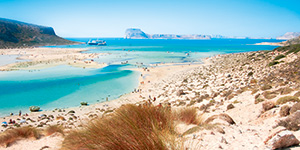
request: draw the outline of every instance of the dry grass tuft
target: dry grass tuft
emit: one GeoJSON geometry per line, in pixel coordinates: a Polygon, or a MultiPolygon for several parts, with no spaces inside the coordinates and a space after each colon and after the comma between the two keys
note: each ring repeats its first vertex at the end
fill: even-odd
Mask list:
{"type": "Polygon", "coordinates": [[[179,111],[174,113],[175,118],[178,120],[183,122],[187,124],[194,124],[198,125],[201,124],[202,120],[201,117],[202,119],[201,115],[198,115],[198,110],[194,107],[186,107],[188,108],[184,108],[180,110],[179,111]]]}
{"type": "Polygon", "coordinates": [[[275,98],[278,94],[277,92],[273,91],[265,91],[264,93],[263,91],[263,96],[267,99],[271,99],[275,98]]]}
{"type": "Polygon", "coordinates": [[[223,120],[232,125],[233,124],[235,124],[234,120],[227,114],[223,113],[222,114],[216,115],[214,115],[210,117],[205,120],[204,124],[208,124],[215,120],[215,119],[219,119],[223,120]]]}
{"type": "Polygon", "coordinates": [[[287,96],[279,98],[276,102],[277,105],[284,104],[288,102],[300,102],[299,98],[294,96],[287,96]]]}
{"type": "Polygon", "coordinates": [[[0,135],[0,144],[6,146],[6,147],[18,140],[24,138],[32,138],[37,139],[41,136],[40,135],[39,131],[35,128],[30,127],[26,126],[26,127],[17,128],[8,130],[6,131],[0,135]]]}
{"type": "Polygon", "coordinates": [[[65,139],[63,143],[63,149],[106,149],[113,150],[136,149],[158,149],[162,150],[167,149],[176,149],[176,145],[173,140],[174,133],[173,121],[170,109],[164,108],[160,108],[149,106],[142,107],[128,104],[121,107],[115,110],[115,112],[110,115],[94,121],[87,125],[83,130],[75,131],[71,132],[65,139]]]}
{"type": "Polygon", "coordinates": [[[64,128],[62,126],[56,125],[50,125],[52,126],[48,126],[44,131],[46,136],[47,135],[48,136],[53,134],[54,133],[58,132],[59,133],[63,134],[64,136],[64,128]]]}
{"type": "Polygon", "coordinates": [[[254,103],[257,104],[261,102],[266,101],[264,99],[260,98],[256,98],[254,103]]]}

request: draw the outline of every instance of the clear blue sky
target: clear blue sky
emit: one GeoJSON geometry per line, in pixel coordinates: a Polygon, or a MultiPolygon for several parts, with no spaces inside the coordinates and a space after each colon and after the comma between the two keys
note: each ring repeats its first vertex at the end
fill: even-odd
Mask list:
{"type": "Polygon", "coordinates": [[[147,33],[194,34],[219,34],[229,36],[273,37],[281,35],[287,32],[300,32],[300,0],[179,0],[102,0],[0,0],[0,17],[17,20],[30,23],[53,27],[58,35],[64,37],[123,37],[124,33],[127,28],[140,28],[147,33]]]}

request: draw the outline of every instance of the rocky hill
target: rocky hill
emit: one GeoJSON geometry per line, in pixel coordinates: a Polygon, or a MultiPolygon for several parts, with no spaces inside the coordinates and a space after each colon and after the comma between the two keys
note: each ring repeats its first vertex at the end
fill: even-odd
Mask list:
{"type": "Polygon", "coordinates": [[[125,33],[125,39],[211,39],[211,36],[209,35],[199,35],[195,34],[189,35],[184,35],[166,34],[147,34],[140,29],[132,28],[128,29],[127,29],[125,33]]]}
{"type": "Polygon", "coordinates": [[[74,44],[77,42],[70,41],[62,38],[56,35],[53,28],[52,27],[48,27],[31,24],[17,21],[8,19],[0,18],[0,48],[4,48],[25,47],[36,46],[57,45],[74,44]]]}
{"type": "Polygon", "coordinates": [[[298,44],[300,44],[300,36],[296,37],[298,38],[289,39],[291,40],[286,41],[287,45],[298,44]]]}
{"type": "Polygon", "coordinates": [[[283,35],[276,38],[276,39],[281,40],[287,40],[295,38],[300,36],[300,32],[288,32],[283,35]]]}

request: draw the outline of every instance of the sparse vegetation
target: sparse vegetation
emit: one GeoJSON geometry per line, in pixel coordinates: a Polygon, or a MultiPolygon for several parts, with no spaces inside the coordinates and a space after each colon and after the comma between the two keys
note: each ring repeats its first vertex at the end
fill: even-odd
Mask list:
{"type": "Polygon", "coordinates": [[[256,98],[254,103],[257,104],[264,101],[264,99],[260,98],[256,98]]]}
{"type": "Polygon", "coordinates": [[[48,126],[46,129],[45,127],[44,133],[45,131],[45,135],[50,136],[48,135],[52,135],[52,134],[57,132],[63,134],[64,134],[64,128],[62,126],[56,125],[52,125],[48,126]]]}
{"type": "Polygon", "coordinates": [[[279,98],[276,102],[277,105],[284,104],[288,102],[300,102],[299,98],[294,96],[287,96],[279,98]]]}
{"type": "Polygon", "coordinates": [[[187,107],[182,109],[177,112],[175,112],[175,118],[177,118],[177,120],[181,121],[187,124],[195,124],[199,125],[202,121],[201,117],[198,115],[197,110],[195,107],[187,107]]]}
{"type": "Polygon", "coordinates": [[[108,149],[112,150],[127,149],[176,149],[176,144],[170,139],[174,135],[173,126],[173,121],[171,111],[165,108],[161,108],[144,106],[144,107],[132,105],[124,105],[118,109],[112,114],[103,118],[96,120],[88,125],[82,130],[74,131],[68,135],[65,139],[63,143],[63,149],[108,149]]]}
{"type": "Polygon", "coordinates": [[[281,54],[277,56],[273,59],[275,60],[279,60],[287,56],[281,54]]]}
{"type": "Polygon", "coordinates": [[[269,63],[268,66],[273,66],[278,64],[281,63],[277,61],[273,61],[269,63]]]}
{"type": "Polygon", "coordinates": [[[274,91],[265,91],[264,93],[263,91],[263,96],[267,99],[272,99],[276,97],[278,93],[274,91]]]}
{"type": "Polygon", "coordinates": [[[33,138],[37,139],[41,136],[40,135],[39,131],[35,128],[26,126],[27,127],[23,127],[12,129],[10,129],[4,132],[0,135],[0,143],[1,145],[5,145],[6,147],[18,140],[22,139],[23,138],[33,138]]]}

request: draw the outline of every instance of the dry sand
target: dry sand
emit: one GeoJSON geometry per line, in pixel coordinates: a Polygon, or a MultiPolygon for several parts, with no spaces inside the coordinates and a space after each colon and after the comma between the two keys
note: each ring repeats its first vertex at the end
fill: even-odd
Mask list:
{"type": "Polygon", "coordinates": [[[102,53],[80,53],[87,50],[85,49],[81,49],[61,48],[28,48],[24,49],[0,49],[0,55],[15,55],[20,56],[16,59],[25,60],[29,60],[25,62],[20,62],[6,65],[4,66],[0,66],[0,71],[19,70],[25,69],[28,70],[41,69],[49,67],[51,67],[59,65],[70,65],[75,67],[98,68],[104,67],[107,65],[105,64],[99,64],[91,60],[95,58],[96,58],[100,55],[105,55],[102,53]]]}

